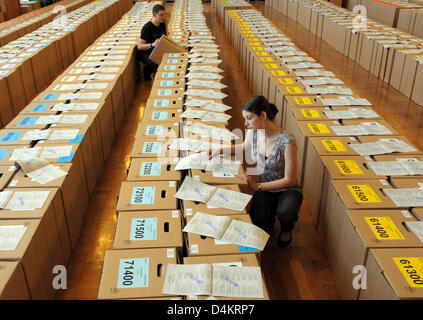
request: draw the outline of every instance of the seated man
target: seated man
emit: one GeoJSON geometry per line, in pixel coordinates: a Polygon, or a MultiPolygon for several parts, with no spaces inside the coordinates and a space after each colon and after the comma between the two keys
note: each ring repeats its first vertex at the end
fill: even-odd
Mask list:
{"type": "Polygon", "coordinates": [[[152,52],[163,34],[166,35],[166,28],[165,23],[166,17],[165,8],[161,5],[155,5],[153,8],[153,18],[147,23],[143,27],[141,31],[140,40],[138,44],[138,58],[141,62],[145,64],[144,73],[144,79],[147,81],[151,81],[151,73],[157,73],[157,64],[156,64],[148,58],[152,52]]]}

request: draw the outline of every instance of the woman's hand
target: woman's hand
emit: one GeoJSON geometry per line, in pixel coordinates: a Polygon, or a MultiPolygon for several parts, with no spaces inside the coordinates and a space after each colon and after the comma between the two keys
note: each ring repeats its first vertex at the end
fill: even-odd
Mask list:
{"type": "Polygon", "coordinates": [[[208,154],[209,158],[209,160],[221,154],[221,150],[219,149],[202,149],[204,150],[200,150],[200,152],[206,152],[208,154]]]}
{"type": "Polygon", "coordinates": [[[254,191],[258,191],[258,185],[256,181],[256,180],[246,174],[241,174],[243,175],[238,175],[238,178],[244,181],[246,181],[250,188],[254,191]]]}

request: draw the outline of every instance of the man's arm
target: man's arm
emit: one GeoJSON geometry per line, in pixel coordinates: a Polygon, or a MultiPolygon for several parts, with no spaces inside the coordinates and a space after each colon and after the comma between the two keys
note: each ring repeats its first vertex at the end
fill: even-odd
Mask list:
{"type": "Polygon", "coordinates": [[[147,43],[145,39],[140,38],[140,40],[138,44],[138,50],[145,51],[145,50],[149,50],[150,48],[154,48],[157,44],[160,39],[160,38],[157,39],[153,42],[155,43],[147,43]]]}

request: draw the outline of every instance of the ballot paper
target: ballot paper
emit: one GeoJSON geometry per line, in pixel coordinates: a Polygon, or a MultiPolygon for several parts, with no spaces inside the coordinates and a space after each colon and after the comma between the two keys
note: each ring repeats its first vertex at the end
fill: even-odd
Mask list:
{"type": "Polygon", "coordinates": [[[12,196],[5,208],[11,210],[15,211],[26,210],[32,210],[39,209],[43,207],[51,191],[16,191],[12,196]]]}
{"type": "Polygon", "coordinates": [[[368,166],[378,175],[383,176],[398,176],[409,175],[411,174],[400,162],[396,161],[389,161],[385,162],[381,161],[382,162],[376,161],[378,162],[369,161],[371,162],[367,162],[368,166]]]}
{"type": "Polygon", "coordinates": [[[81,124],[85,123],[88,117],[88,115],[86,114],[84,115],[63,115],[62,119],[60,121],[61,124],[81,124]]]}
{"type": "Polygon", "coordinates": [[[309,70],[305,71],[297,71],[296,74],[297,76],[302,77],[316,77],[320,76],[329,77],[333,77],[336,75],[332,72],[323,70],[309,70]]]}
{"type": "Polygon", "coordinates": [[[202,121],[217,122],[227,122],[232,116],[222,113],[211,112],[207,112],[201,119],[202,121]]]}
{"type": "Polygon", "coordinates": [[[337,84],[343,84],[344,82],[337,78],[322,77],[322,78],[315,79],[309,80],[304,80],[300,81],[305,85],[307,86],[318,85],[337,84]]]}
{"type": "Polygon", "coordinates": [[[198,201],[203,203],[207,203],[214,193],[216,192],[217,188],[198,181],[194,179],[189,176],[186,176],[182,184],[177,192],[174,196],[179,199],[184,200],[198,201]]]}
{"type": "Polygon", "coordinates": [[[222,89],[227,87],[227,86],[221,83],[216,82],[212,81],[208,81],[202,80],[192,79],[194,80],[189,80],[187,84],[190,86],[201,87],[209,88],[214,89],[222,89]]]}
{"type": "Polygon", "coordinates": [[[174,140],[170,146],[169,144],[169,149],[173,149],[185,151],[193,151],[198,149],[198,146],[202,143],[200,142],[202,141],[193,139],[185,138],[178,138],[174,140]]]}
{"type": "Polygon", "coordinates": [[[50,124],[59,123],[62,117],[62,115],[50,115],[48,116],[40,116],[35,123],[37,125],[46,124],[50,124]]]}
{"type": "Polygon", "coordinates": [[[200,71],[200,72],[211,73],[220,73],[225,71],[217,67],[209,66],[191,66],[188,70],[191,74],[191,72],[194,73],[200,71]]]}
{"type": "Polygon", "coordinates": [[[219,297],[219,296],[237,298],[264,298],[262,282],[262,275],[260,267],[237,267],[217,265],[213,267],[212,284],[212,296],[219,297]]]}
{"type": "Polygon", "coordinates": [[[201,97],[212,99],[216,99],[221,100],[228,96],[222,92],[210,90],[189,89],[184,93],[184,94],[188,96],[192,96],[201,97]]]}
{"type": "Polygon", "coordinates": [[[12,251],[16,250],[17,247],[25,234],[27,227],[23,225],[9,225],[7,226],[0,226],[0,251],[12,251]]]}
{"type": "Polygon", "coordinates": [[[377,143],[382,146],[386,149],[390,150],[390,152],[410,152],[417,151],[416,149],[409,145],[405,142],[396,138],[390,138],[388,139],[379,139],[377,143]]]}
{"type": "Polygon", "coordinates": [[[360,127],[369,135],[391,135],[392,133],[390,130],[383,125],[377,122],[361,122],[360,127]]]}
{"type": "Polygon", "coordinates": [[[201,170],[205,168],[209,160],[208,159],[208,153],[206,152],[202,152],[200,153],[196,153],[192,155],[186,157],[180,158],[180,159],[174,170],[180,170],[197,169],[201,170]]]}
{"type": "Polygon", "coordinates": [[[410,221],[408,222],[404,222],[406,228],[415,234],[422,243],[423,241],[423,221],[410,221]]]}
{"type": "Polygon", "coordinates": [[[42,167],[38,169],[28,172],[25,171],[25,174],[33,180],[43,185],[60,178],[68,174],[68,173],[62,170],[57,166],[51,165],[53,164],[49,164],[47,165],[42,167]]]}
{"type": "Polygon", "coordinates": [[[36,141],[39,140],[45,140],[48,138],[52,131],[49,129],[45,129],[47,130],[33,130],[26,132],[24,136],[23,135],[22,140],[36,141]]]}
{"type": "Polygon", "coordinates": [[[205,170],[214,172],[223,173],[231,175],[238,175],[239,173],[240,167],[241,165],[240,161],[233,161],[229,159],[225,159],[221,156],[217,156],[209,160],[206,164],[205,170]]]}
{"type": "Polygon", "coordinates": [[[294,56],[296,57],[285,58],[281,58],[282,62],[286,63],[297,62],[308,61],[313,62],[316,60],[312,58],[307,56],[294,56]]]}
{"type": "Polygon", "coordinates": [[[219,65],[221,62],[222,64],[222,60],[218,59],[204,58],[192,58],[194,59],[189,59],[189,63],[196,63],[211,64],[215,64],[219,65]]]}
{"type": "Polygon", "coordinates": [[[181,114],[180,115],[181,118],[194,119],[200,119],[204,116],[206,115],[207,111],[199,110],[194,110],[190,108],[188,108],[181,114]]]}
{"type": "Polygon", "coordinates": [[[399,189],[383,189],[383,192],[399,207],[419,207],[423,206],[423,190],[416,188],[403,188],[399,189]]]}
{"type": "Polygon", "coordinates": [[[267,242],[270,236],[264,231],[260,228],[250,223],[243,222],[238,220],[233,219],[224,234],[220,239],[222,241],[253,248],[261,250],[265,248],[267,242]]]}
{"type": "Polygon", "coordinates": [[[209,73],[211,72],[205,73],[189,72],[186,76],[186,78],[191,79],[195,79],[214,80],[222,80],[223,78],[224,77],[216,73],[209,73]]]}
{"type": "Polygon", "coordinates": [[[350,89],[337,86],[332,86],[328,87],[306,87],[306,91],[309,93],[314,94],[348,94],[352,95],[353,93],[350,89]]]}
{"type": "Polygon", "coordinates": [[[242,212],[247,205],[250,200],[251,200],[252,196],[248,194],[220,188],[217,188],[214,193],[211,197],[207,202],[207,204],[215,206],[221,208],[242,212]]]}
{"type": "Polygon", "coordinates": [[[218,239],[221,239],[231,222],[231,218],[227,216],[220,216],[208,214],[200,212],[196,212],[196,213],[190,220],[184,228],[183,231],[210,237],[218,239]]]}
{"type": "Polygon", "coordinates": [[[215,100],[209,100],[195,99],[191,99],[186,102],[185,103],[186,106],[191,107],[202,107],[208,104],[213,102],[215,100]]]}
{"type": "MultiPolygon", "coordinates": [[[[219,49],[209,48],[193,48],[189,51],[192,53],[201,52],[215,52],[219,53],[220,51],[219,49]]],[[[223,71],[224,70],[220,71],[223,72],[223,71]]],[[[191,68],[193,68],[192,66],[191,68]]]]}
{"type": "Polygon", "coordinates": [[[350,108],[348,111],[356,118],[376,118],[380,116],[375,112],[372,110],[370,110],[362,108],[350,108]]]}
{"type": "Polygon", "coordinates": [[[410,173],[412,175],[423,175],[423,161],[419,161],[415,158],[397,158],[397,161],[401,163],[410,173]]]}
{"type": "Polygon", "coordinates": [[[210,102],[202,107],[203,109],[216,112],[224,112],[231,109],[232,107],[226,105],[221,103],[215,102],[210,102]]]}
{"type": "Polygon", "coordinates": [[[4,208],[12,196],[14,192],[12,191],[3,191],[1,192],[0,193],[0,208],[4,208]]]}
{"type": "Polygon", "coordinates": [[[358,136],[365,135],[367,134],[360,125],[346,125],[344,126],[331,126],[331,128],[335,133],[338,136],[358,136]]]}
{"type": "Polygon", "coordinates": [[[212,268],[211,264],[167,264],[166,269],[166,273],[164,281],[162,293],[172,295],[211,295],[212,275],[212,268]]]}
{"type": "Polygon", "coordinates": [[[72,149],[72,145],[67,145],[63,146],[47,146],[43,148],[41,153],[39,157],[48,159],[49,158],[54,158],[67,157],[71,155],[72,149]]]}
{"type": "Polygon", "coordinates": [[[348,145],[356,152],[360,155],[362,156],[375,155],[388,154],[392,152],[391,149],[386,148],[384,145],[380,144],[377,142],[368,142],[370,143],[352,144],[348,145]]]}
{"type": "Polygon", "coordinates": [[[213,53],[197,52],[198,53],[193,53],[188,55],[189,60],[190,59],[201,58],[201,57],[206,58],[218,58],[218,53],[213,53]]]}
{"type": "Polygon", "coordinates": [[[55,129],[57,130],[53,130],[51,134],[48,138],[48,140],[54,141],[59,140],[74,140],[77,136],[79,132],[79,129],[55,129]]]}
{"type": "Polygon", "coordinates": [[[33,148],[27,148],[15,149],[10,158],[11,161],[24,160],[30,159],[38,156],[41,152],[42,148],[40,147],[35,147],[33,148]]]}

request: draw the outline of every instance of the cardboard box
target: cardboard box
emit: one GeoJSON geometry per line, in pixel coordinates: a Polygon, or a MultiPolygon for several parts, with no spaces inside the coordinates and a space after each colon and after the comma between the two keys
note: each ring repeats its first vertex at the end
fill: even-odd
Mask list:
{"type": "Polygon", "coordinates": [[[169,79],[155,78],[153,82],[152,87],[157,88],[163,89],[164,88],[184,88],[186,83],[184,78],[176,79],[169,79]]]}
{"type": "Polygon", "coordinates": [[[175,72],[164,71],[160,72],[157,72],[154,77],[154,79],[155,81],[160,80],[178,80],[185,79],[185,72],[175,72]]]}
{"type": "Polygon", "coordinates": [[[106,251],[104,259],[100,282],[99,286],[98,299],[120,299],[135,298],[158,297],[163,297],[162,290],[165,277],[167,264],[177,264],[177,258],[174,248],[161,248],[159,249],[146,249],[114,250],[106,251]]]}
{"type": "MultiPolygon", "coordinates": [[[[423,161],[423,154],[408,155],[404,155],[400,153],[399,154],[385,155],[380,155],[372,156],[372,160],[375,161],[397,161],[403,159],[408,159],[412,161],[423,161]]],[[[422,179],[423,177],[422,175],[404,176],[393,175],[391,178],[400,179],[411,179],[409,178],[418,179],[422,179]]]]}
{"type": "Polygon", "coordinates": [[[159,88],[152,88],[150,94],[150,98],[153,97],[156,99],[176,99],[181,98],[181,100],[183,99],[185,90],[184,88],[165,88],[167,89],[159,88]]]}
{"type": "MultiPolygon", "coordinates": [[[[248,266],[260,267],[260,263],[255,255],[247,254],[236,254],[232,255],[196,256],[184,258],[184,264],[216,264],[233,265],[234,267],[239,266],[247,267],[248,266]]],[[[262,274],[263,281],[262,283],[264,296],[263,300],[270,300],[269,295],[267,289],[266,282],[264,277],[262,274]]],[[[189,296],[187,300],[206,300],[208,296],[189,296]]],[[[225,300],[232,299],[234,298],[218,297],[213,297],[219,300],[225,300]]],[[[236,300],[243,300],[245,299],[237,297],[236,300]]]]}
{"type": "MultiPolygon", "coordinates": [[[[415,151],[405,152],[403,152],[400,154],[407,155],[421,154],[421,152],[415,145],[408,141],[405,137],[401,136],[390,136],[387,138],[392,139],[397,139],[406,143],[415,149],[415,151]]],[[[383,136],[359,136],[361,137],[357,137],[357,141],[361,143],[374,142],[379,140],[380,139],[384,139],[387,137],[383,136]]]]}
{"type": "Polygon", "coordinates": [[[153,211],[127,212],[120,214],[117,223],[114,240],[113,249],[136,249],[159,248],[175,248],[182,257],[182,249],[183,245],[181,219],[181,213],[178,209],[172,211],[153,211]]]}
{"type": "MultiPolygon", "coordinates": [[[[192,233],[187,233],[186,235],[188,255],[189,257],[194,256],[226,255],[227,254],[239,254],[237,253],[247,254],[245,253],[256,255],[256,254],[260,255],[260,250],[243,246],[232,244],[223,243],[216,239],[192,233]]],[[[238,220],[243,222],[252,223],[249,215],[242,214],[240,215],[231,215],[230,217],[233,219],[238,220]]],[[[188,217],[187,219],[187,223],[192,219],[188,217]]]]}
{"type": "Polygon", "coordinates": [[[144,110],[144,113],[142,121],[145,122],[178,122],[182,120],[180,116],[183,112],[182,108],[180,109],[149,107],[144,110]]]}
{"type": "Polygon", "coordinates": [[[13,117],[13,108],[12,99],[9,92],[9,87],[7,82],[7,78],[2,76],[1,78],[0,76],[0,94],[2,98],[2,104],[0,108],[0,114],[1,122],[2,126],[3,126],[9,122],[13,117]]]}
{"type": "Polygon", "coordinates": [[[412,208],[412,212],[414,216],[415,216],[418,221],[422,221],[423,219],[423,209],[421,208],[412,208]]]}
{"type": "MultiPolygon", "coordinates": [[[[199,211],[204,213],[218,215],[231,215],[229,216],[235,215],[246,214],[246,208],[241,212],[222,208],[218,208],[214,206],[202,203],[195,201],[191,201],[183,200],[182,203],[184,218],[187,218],[199,211]]],[[[217,187],[225,189],[234,191],[241,192],[239,185],[236,184],[232,185],[219,185],[215,187],[217,187]]]]}
{"type": "Polygon", "coordinates": [[[175,158],[179,157],[179,150],[173,149],[168,148],[173,143],[173,139],[161,141],[156,139],[148,139],[146,136],[146,139],[137,138],[134,143],[130,156],[132,160],[132,158],[150,158],[154,157],[161,158],[175,158]]]}
{"type": "Polygon", "coordinates": [[[404,222],[417,221],[410,212],[405,210],[351,210],[346,212],[347,218],[345,227],[338,229],[342,235],[336,250],[339,252],[338,257],[333,266],[335,282],[341,299],[358,299],[359,289],[353,288],[353,280],[356,275],[353,272],[354,267],[358,265],[364,265],[368,257],[369,249],[378,248],[406,248],[421,247],[421,242],[414,233],[410,232],[403,224],[404,222]]]}
{"type": "Polygon", "coordinates": [[[0,300],[30,300],[30,295],[29,290],[26,282],[25,275],[23,270],[22,263],[15,261],[16,262],[8,261],[0,261],[0,300]]]}
{"type": "Polygon", "coordinates": [[[179,138],[180,128],[179,120],[172,122],[163,122],[165,123],[157,122],[140,122],[137,129],[135,136],[137,140],[139,138],[144,139],[158,139],[163,140],[179,138]]]}
{"type": "Polygon", "coordinates": [[[420,89],[421,88],[423,87],[423,59],[422,62],[419,62],[418,65],[414,83],[412,93],[411,99],[417,104],[420,106],[423,106],[423,94],[420,89]]]}
{"type": "Polygon", "coordinates": [[[158,65],[161,64],[163,56],[167,53],[176,53],[180,52],[182,53],[187,52],[187,49],[174,42],[169,38],[165,35],[162,35],[162,36],[154,49],[150,55],[149,59],[154,62],[158,65]]]}
{"type": "Polygon", "coordinates": [[[34,130],[35,129],[9,129],[5,128],[5,129],[0,130],[0,144],[5,147],[6,146],[27,146],[32,143],[32,140],[23,140],[24,137],[27,132],[34,130]]]}
{"type": "Polygon", "coordinates": [[[127,177],[127,181],[181,181],[182,176],[182,172],[175,170],[175,168],[180,159],[178,158],[132,158],[127,177]]]}
{"type": "Polygon", "coordinates": [[[167,98],[151,97],[147,99],[146,106],[146,111],[150,108],[164,108],[179,109],[183,109],[183,99],[182,97],[172,98],[174,97],[167,98]]]}
{"type": "MultiPolygon", "coordinates": [[[[186,74],[187,68],[187,63],[179,64],[174,64],[160,63],[157,70],[158,74],[160,72],[169,72],[182,73],[186,74]]],[[[193,65],[192,63],[191,65],[193,65]]]]}
{"type": "Polygon", "coordinates": [[[176,210],[178,206],[178,201],[174,196],[177,191],[177,183],[174,181],[159,182],[147,181],[136,181],[132,182],[123,182],[121,186],[118,198],[116,210],[118,214],[123,211],[133,211],[156,210],[176,210]]]}
{"type": "Polygon", "coordinates": [[[371,249],[365,265],[367,272],[367,290],[360,290],[359,300],[378,300],[421,299],[423,295],[421,281],[421,264],[423,253],[423,248],[396,248],[392,249],[385,248],[381,249],[371,249]],[[416,271],[417,277],[409,277],[412,270],[416,271]]]}
{"type": "MultiPolygon", "coordinates": [[[[50,259],[45,247],[47,242],[44,232],[43,233],[39,227],[40,221],[39,219],[25,220],[0,220],[0,225],[4,226],[17,225],[24,225],[27,229],[16,249],[12,251],[0,251],[0,261],[17,261],[21,263],[31,299],[52,299],[55,294],[54,290],[51,285],[52,278],[50,259]]],[[[21,287],[24,291],[25,286],[21,287]]]]}
{"type": "Polygon", "coordinates": [[[63,252],[66,265],[69,261],[72,252],[76,247],[82,226],[88,203],[88,191],[84,180],[85,178],[77,165],[73,165],[69,163],[62,164],[58,163],[53,165],[68,173],[67,175],[44,185],[40,184],[24,174],[20,169],[13,177],[9,184],[15,188],[46,188],[44,187],[58,188],[61,196],[66,221],[65,225],[61,225],[66,229],[60,230],[60,234],[63,252]]]}
{"type": "MultiPolygon", "coordinates": [[[[203,170],[195,169],[191,169],[191,176],[195,179],[201,182],[212,185],[233,184],[244,185],[248,184],[245,181],[240,179],[235,175],[226,174],[218,172],[214,172],[203,170]]],[[[241,164],[238,174],[243,176],[244,170],[241,164]]]]}

